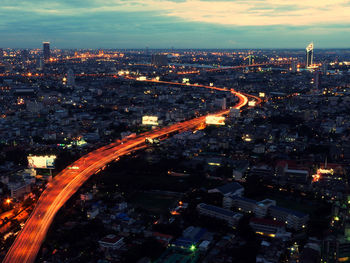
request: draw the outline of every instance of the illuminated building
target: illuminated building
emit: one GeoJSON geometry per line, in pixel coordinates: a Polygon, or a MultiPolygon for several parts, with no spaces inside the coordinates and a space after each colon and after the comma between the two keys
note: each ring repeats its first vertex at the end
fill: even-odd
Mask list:
{"type": "Polygon", "coordinates": [[[310,43],[306,48],[306,68],[308,68],[312,66],[313,64],[313,53],[314,47],[313,43],[310,43]]]}
{"type": "Polygon", "coordinates": [[[168,64],[168,62],[167,55],[159,54],[153,54],[152,57],[152,65],[157,66],[167,66],[168,64]]]}
{"type": "Polygon", "coordinates": [[[43,54],[44,60],[45,62],[49,60],[50,58],[50,43],[48,42],[43,42],[43,54]]]}

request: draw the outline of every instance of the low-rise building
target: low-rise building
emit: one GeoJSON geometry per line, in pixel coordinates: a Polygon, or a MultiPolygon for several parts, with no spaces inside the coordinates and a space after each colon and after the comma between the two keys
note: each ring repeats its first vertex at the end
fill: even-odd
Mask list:
{"type": "Polygon", "coordinates": [[[118,249],[122,247],[124,243],[124,237],[117,236],[113,234],[110,234],[98,241],[99,244],[102,249],[118,249]]]}
{"type": "Polygon", "coordinates": [[[238,196],[242,196],[244,192],[244,187],[240,184],[236,182],[231,182],[233,183],[229,183],[209,190],[208,193],[220,193],[225,196],[234,195],[238,196]]]}
{"type": "Polygon", "coordinates": [[[269,236],[274,237],[278,234],[283,234],[286,232],[285,229],[285,223],[283,222],[278,221],[269,219],[257,218],[252,218],[249,224],[256,233],[269,236]]]}
{"type": "Polygon", "coordinates": [[[235,226],[238,222],[243,216],[243,214],[234,212],[220,207],[215,206],[202,203],[201,203],[197,205],[197,209],[200,214],[211,217],[226,221],[228,225],[233,226],[235,226]]]}
{"type": "Polygon", "coordinates": [[[281,207],[277,206],[272,206],[270,207],[269,208],[269,213],[271,217],[279,221],[285,222],[288,228],[291,228],[295,230],[299,230],[306,227],[306,225],[309,219],[308,215],[301,212],[281,207]]]}

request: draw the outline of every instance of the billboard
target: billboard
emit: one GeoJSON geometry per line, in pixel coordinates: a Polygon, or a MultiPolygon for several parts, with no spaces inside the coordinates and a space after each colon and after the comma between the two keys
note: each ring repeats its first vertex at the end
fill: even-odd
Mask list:
{"type": "Polygon", "coordinates": [[[256,101],[249,101],[248,104],[249,107],[254,107],[256,105],[256,101]]]}
{"type": "Polygon", "coordinates": [[[206,117],[205,123],[207,124],[220,125],[225,125],[225,117],[219,116],[209,115],[207,116],[206,117]]]}
{"type": "Polygon", "coordinates": [[[145,125],[149,125],[158,126],[158,117],[156,116],[143,116],[142,119],[142,124],[145,125]]]}
{"type": "Polygon", "coordinates": [[[54,165],[56,157],[55,155],[50,155],[52,156],[29,156],[27,157],[28,161],[28,167],[31,168],[39,168],[50,169],[54,169],[55,167],[54,165]]]}

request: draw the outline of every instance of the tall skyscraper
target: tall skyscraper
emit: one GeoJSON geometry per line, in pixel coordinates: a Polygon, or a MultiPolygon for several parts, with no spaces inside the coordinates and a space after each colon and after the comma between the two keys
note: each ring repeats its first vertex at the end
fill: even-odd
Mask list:
{"type": "Polygon", "coordinates": [[[50,58],[50,42],[43,42],[43,54],[44,60],[45,62],[49,60],[50,58]]]}
{"type": "Polygon", "coordinates": [[[0,48],[0,63],[3,59],[3,50],[4,49],[0,48]]]}
{"type": "Polygon", "coordinates": [[[306,48],[306,68],[308,68],[312,66],[313,64],[313,54],[314,46],[313,42],[309,44],[306,48]]]}

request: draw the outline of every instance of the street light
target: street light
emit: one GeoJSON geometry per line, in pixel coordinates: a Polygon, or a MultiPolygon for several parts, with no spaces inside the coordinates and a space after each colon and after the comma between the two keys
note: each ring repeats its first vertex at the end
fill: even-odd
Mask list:
{"type": "Polygon", "coordinates": [[[5,202],[9,205],[11,203],[11,199],[9,198],[7,198],[5,202]]]}

